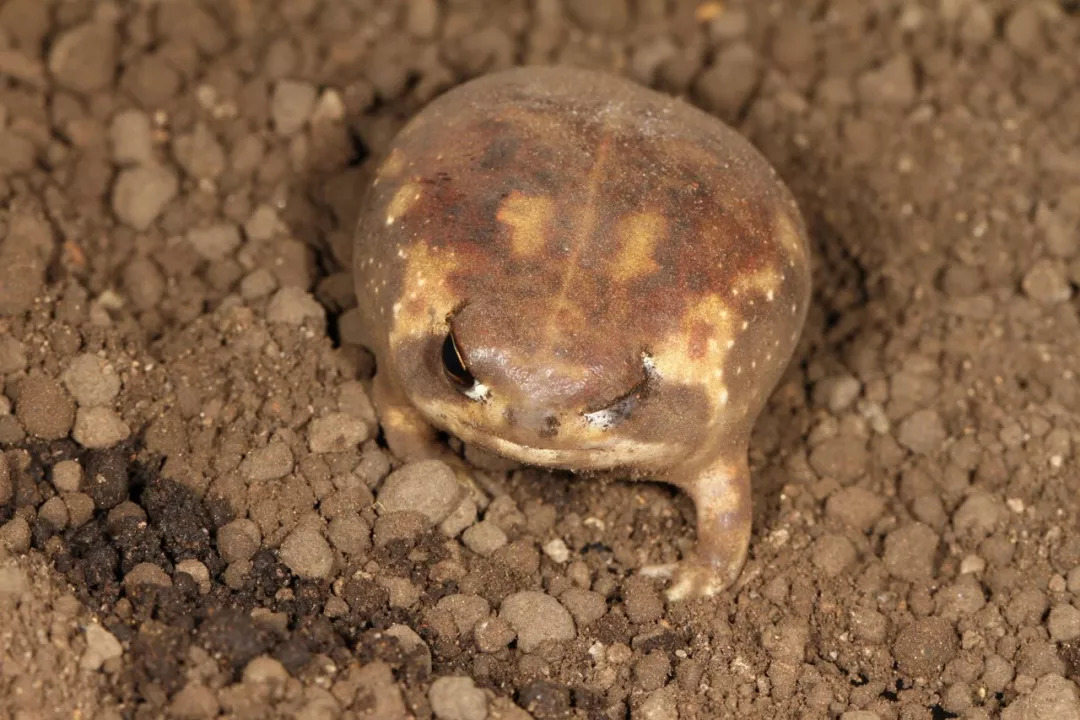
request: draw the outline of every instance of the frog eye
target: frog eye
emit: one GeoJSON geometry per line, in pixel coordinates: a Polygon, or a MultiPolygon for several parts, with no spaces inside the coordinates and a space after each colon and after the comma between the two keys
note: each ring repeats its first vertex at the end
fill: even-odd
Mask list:
{"type": "Polygon", "coordinates": [[[441,356],[444,370],[448,378],[457,386],[464,391],[470,390],[476,383],[476,379],[467,368],[457,344],[452,331],[447,333],[441,348],[441,356]]]}

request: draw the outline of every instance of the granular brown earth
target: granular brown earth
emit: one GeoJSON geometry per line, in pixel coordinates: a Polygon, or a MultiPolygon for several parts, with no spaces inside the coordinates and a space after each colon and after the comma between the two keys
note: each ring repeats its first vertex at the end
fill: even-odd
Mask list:
{"type": "Polygon", "coordinates": [[[282,0],[0,0],[0,704],[2,718],[437,718],[441,720],[774,718],[1080,718],[1080,488],[1075,447],[1080,438],[1080,6],[1072,0],[724,0],[282,0]],[[382,447],[368,392],[373,358],[356,344],[356,309],[347,268],[357,203],[373,158],[406,119],[438,93],[477,74],[522,63],[565,63],[611,70],[686,98],[738,127],[767,155],[796,193],[813,235],[816,291],[803,341],[750,442],[756,504],[751,558],[736,588],[715,600],[669,605],[636,568],[676,559],[694,543],[692,504],[669,488],[647,483],[602,483],[514,467],[466,448],[478,487],[465,491],[441,464],[399,465],[382,447]]]}

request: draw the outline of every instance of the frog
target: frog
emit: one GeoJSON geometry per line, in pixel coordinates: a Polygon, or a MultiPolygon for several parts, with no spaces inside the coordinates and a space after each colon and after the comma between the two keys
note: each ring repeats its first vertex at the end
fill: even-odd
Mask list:
{"type": "Polygon", "coordinates": [[[581,474],[667,483],[693,500],[697,539],[679,559],[637,569],[665,584],[669,602],[711,597],[731,588],[744,568],[752,537],[752,494],[748,453],[752,427],[791,362],[802,332],[811,297],[811,259],[807,228],[793,194],[770,162],[740,132],[689,102],[607,71],[538,64],[498,71],[465,81],[435,98],[407,121],[377,157],[358,210],[352,264],[362,336],[376,359],[372,395],[388,450],[403,460],[457,457],[446,442],[447,436],[520,464],[581,474]]]}

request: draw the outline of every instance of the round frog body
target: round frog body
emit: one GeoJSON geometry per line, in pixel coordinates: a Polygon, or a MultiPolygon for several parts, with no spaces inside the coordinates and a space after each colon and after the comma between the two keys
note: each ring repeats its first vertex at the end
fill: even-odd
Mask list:
{"type": "Polygon", "coordinates": [[[437,430],[521,463],[579,471],[602,471],[671,483],[688,493],[696,504],[698,540],[694,552],[677,564],[648,567],[643,572],[672,579],[667,595],[673,600],[715,594],[735,581],[745,561],[751,532],[751,499],[747,452],[751,427],[788,363],[803,326],[811,289],[805,227],[792,196],[767,161],[748,142],[722,122],[681,101],[613,76],[570,68],[528,67],[492,74],[463,84],[435,99],[401,130],[378,165],[360,213],[354,249],[355,283],[367,342],[377,357],[374,397],[391,451],[406,459],[448,456],[437,430]]]}

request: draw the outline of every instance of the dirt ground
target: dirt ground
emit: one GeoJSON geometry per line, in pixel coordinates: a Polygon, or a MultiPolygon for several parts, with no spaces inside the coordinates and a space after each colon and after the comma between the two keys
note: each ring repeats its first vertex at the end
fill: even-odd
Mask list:
{"type": "Polygon", "coordinates": [[[591,0],[0,0],[0,713],[1,718],[438,718],[442,720],[792,718],[863,720],[1080,718],[1080,509],[1076,446],[1080,439],[1080,4],[1072,0],[591,0]],[[678,558],[694,544],[693,506],[660,484],[594,481],[514,467],[466,448],[478,489],[466,493],[437,466],[400,466],[381,446],[369,395],[373,358],[356,344],[357,313],[347,266],[359,195],[376,156],[406,119],[440,92],[469,77],[516,64],[554,62],[609,69],[689,100],[735,125],[766,154],[795,192],[813,236],[815,297],[797,355],[756,426],[750,449],[756,500],[751,558],[737,586],[719,599],[670,605],[637,568],[678,558]]]}

